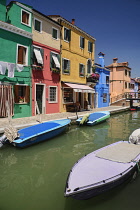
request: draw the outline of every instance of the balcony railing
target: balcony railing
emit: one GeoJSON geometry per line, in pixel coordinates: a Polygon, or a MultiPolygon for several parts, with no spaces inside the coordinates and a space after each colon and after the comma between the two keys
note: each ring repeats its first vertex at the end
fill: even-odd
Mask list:
{"type": "Polygon", "coordinates": [[[100,75],[96,73],[91,73],[93,74],[89,74],[85,77],[87,77],[87,82],[97,83],[99,80],[100,75]]]}

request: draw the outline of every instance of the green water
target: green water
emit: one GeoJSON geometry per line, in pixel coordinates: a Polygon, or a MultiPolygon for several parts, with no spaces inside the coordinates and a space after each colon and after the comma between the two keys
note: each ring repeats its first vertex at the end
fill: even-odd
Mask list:
{"type": "Polygon", "coordinates": [[[60,136],[45,142],[30,147],[25,149],[20,149],[7,145],[1,148],[0,149],[0,210],[79,210],[134,210],[139,209],[139,205],[140,195],[139,191],[140,181],[140,176],[134,181],[109,192],[93,198],[89,200],[81,201],[75,200],[71,198],[63,198],[64,191],[67,174],[75,162],[84,155],[111,143],[121,140],[128,140],[129,135],[140,126],[140,112],[126,112],[121,114],[113,115],[108,121],[96,126],[88,127],[80,127],[73,125],[67,132],[60,136]]]}

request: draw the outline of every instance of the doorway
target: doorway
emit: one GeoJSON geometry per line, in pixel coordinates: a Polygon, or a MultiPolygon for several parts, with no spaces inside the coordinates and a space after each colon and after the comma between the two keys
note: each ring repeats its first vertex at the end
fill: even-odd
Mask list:
{"type": "MultiPolygon", "coordinates": [[[[36,84],[36,100],[40,114],[44,114],[45,109],[44,98],[45,87],[44,84],[36,84]]],[[[36,113],[37,114],[39,114],[37,110],[37,108],[35,105],[36,113]]]]}

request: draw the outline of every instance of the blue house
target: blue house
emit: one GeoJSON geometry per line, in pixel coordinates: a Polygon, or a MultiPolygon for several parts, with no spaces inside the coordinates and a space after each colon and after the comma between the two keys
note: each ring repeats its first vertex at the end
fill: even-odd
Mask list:
{"type": "Polygon", "coordinates": [[[99,64],[95,63],[95,73],[98,73],[100,75],[99,80],[95,86],[96,97],[97,97],[96,102],[96,104],[97,102],[96,107],[101,108],[101,107],[105,107],[109,106],[110,98],[109,84],[110,78],[110,71],[109,69],[105,67],[104,62],[104,56],[105,54],[101,52],[97,55],[99,55],[99,64]]]}

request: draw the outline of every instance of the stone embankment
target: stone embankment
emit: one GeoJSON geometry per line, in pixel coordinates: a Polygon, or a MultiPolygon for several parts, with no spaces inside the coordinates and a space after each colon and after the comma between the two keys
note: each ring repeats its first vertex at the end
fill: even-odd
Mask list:
{"type": "Polygon", "coordinates": [[[93,110],[77,112],[78,113],[73,112],[57,113],[49,114],[45,114],[34,116],[22,118],[11,119],[5,118],[0,118],[0,131],[1,135],[3,133],[5,128],[9,126],[10,124],[16,128],[19,129],[33,125],[39,123],[40,121],[42,122],[59,119],[64,119],[68,118],[72,120],[72,122],[75,122],[77,118],[82,116],[86,114],[87,113],[91,113],[99,111],[110,111],[111,115],[117,113],[127,111],[129,110],[129,107],[115,106],[108,106],[110,107],[105,107],[93,109],[93,110]]]}

